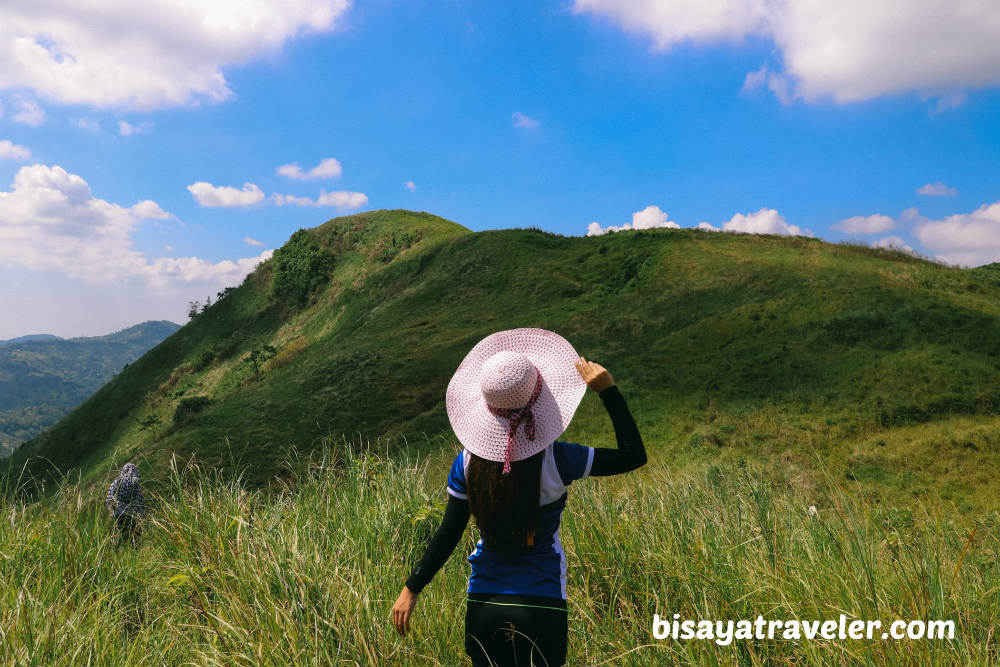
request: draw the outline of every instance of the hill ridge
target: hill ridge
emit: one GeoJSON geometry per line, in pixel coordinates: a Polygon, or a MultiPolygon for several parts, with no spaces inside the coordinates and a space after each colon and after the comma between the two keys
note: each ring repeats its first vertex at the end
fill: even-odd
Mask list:
{"type": "MultiPolygon", "coordinates": [[[[894,448],[880,450],[877,441],[903,443],[922,424],[957,423],[954,440],[974,444],[981,469],[992,455],[993,410],[1000,405],[1000,290],[987,272],[946,267],[902,252],[830,243],[814,238],[724,234],[692,229],[635,230],[592,237],[569,237],[526,228],[477,232],[425,212],[394,210],[344,216],[295,234],[240,285],[140,359],[44,436],[24,445],[14,459],[44,477],[41,455],[64,471],[77,466],[89,480],[129,457],[138,459],[154,476],[173,455],[197,457],[225,468],[239,461],[249,466],[249,481],[264,484],[282,471],[282,460],[293,447],[304,452],[342,434],[417,437],[449,432],[442,399],[451,373],[474,343],[494,330],[532,325],[555,330],[611,370],[656,448],[685,458],[784,457],[781,477],[811,479],[810,446],[862,484],[887,483],[905,491],[937,483],[894,448]],[[247,359],[255,349],[262,353],[257,369],[247,359]]],[[[564,438],[613,445],[614,440],[596,402],[585,400],[564,438]]],[[[958,472],[971,449],[936,443],[949,484],[972,484],[958,472]]]]}

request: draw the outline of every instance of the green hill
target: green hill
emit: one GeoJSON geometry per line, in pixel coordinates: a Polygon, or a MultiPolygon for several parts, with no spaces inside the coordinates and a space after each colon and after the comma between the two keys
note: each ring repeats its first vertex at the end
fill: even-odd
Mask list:
{"type": "MultiPolygon", "coordinates": [[[[526,326],[549,328],[568,338],[580,353],[605,365],[623,389],[653,455],[683,465],[750,458],[765,462],[777,482],[806,488],[831,483],[860,487],[874,495],[910,499],[936,493],[966,509],[997,506],[1000,379],[1000,272],[993,267],[962,271],[893,251],[812,239],[661,229],[615,233],[597,237],[566,237],[530,228],[475,232],[433,215],[406,211],[375,211],[330,220],[317,228],[298,232],[240,285],[126,369],[55,426],[17,450],[11,464],[42,480],[75,468],[88,480],[102,479],[109,467],[136,458],[147,476],[164,476],[171,455],[195,456],[220,467],[248,466],[249,482],[262,483],[284,473],[282,463],[290,452],[316,449],[325,437],[383,441],[397,448],[448,428],[443,398],[449,377],[472,345],[495,330],[526,326]],[[246,356],[269,345],[277,354],[260,368],[259,381],[246,356]]],[[[600,402],[588,395],[564,439],[613,447],[614,438],[600,402]]]]}
{"type": "Polygon", "coordinates": [[[179,328],[175,323],[164,321],[149,321],[103,336],[64,339],[51,335],[30,335],[0,342],[0,430],[8,433],[19,441],[29,439],[56,422],[110,379],[126,365],[133,361],[179,328]]]}

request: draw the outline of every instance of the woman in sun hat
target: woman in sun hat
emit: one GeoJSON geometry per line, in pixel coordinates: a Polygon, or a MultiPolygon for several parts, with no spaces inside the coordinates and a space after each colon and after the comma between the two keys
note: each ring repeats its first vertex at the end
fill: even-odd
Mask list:
{"type": "Polygon", "coordinates": [[[644,465],[646,456],[641,437],[623,397],[607,369],[578,355],[570,343],[554,332],[531,327],[497,332],[480,341],[467,355],[447,386],[446,405],[450,423],[464,449],[455,459],[446,483],[449,498],[442,523],[393,606],[393,623],[398,633],[405,636],[418,595],[448,558],[463,534],[471,513],[482,535],[468,559],[472,566],[467,598],[465,648],[474,665],[563,665],[567,646],[566,561],[559,537],[560,517],[567,500],[567,487],[576,479],[625,473],[644,465]],[[598,393],[610,415],[616,434],[618,449],[588,447],[556,440],[567,428],[588,386],[598,393]]]}

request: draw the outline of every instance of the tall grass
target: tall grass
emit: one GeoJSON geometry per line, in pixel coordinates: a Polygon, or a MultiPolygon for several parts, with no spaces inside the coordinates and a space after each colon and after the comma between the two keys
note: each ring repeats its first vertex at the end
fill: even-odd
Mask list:
{"type": "MultiPolygon", "coordinates": [[[[0,664],[273,665],[463,664],[464,596],[472,531],[419,599],[408,638],[397,637],[389,622],[390,606],[441,517],[450,446],[442,444],[427,458],[406,460],[329,442],[320,457],[290,459],[282,492],[266,494],[191,463],[173,463],[168,484],[149,493],[152,509],[138,548],[118,547],[100,498],[67,481],[55,495],[29,505],[8,497],[0,503],[0,664]]],[[[759,471],[738,465],[722,468],[708,465],[679,474],[655,461],[634,474],[573,483],[561,530],[569,564],[570,664],[908,665],[997,664],[1000,527],[993,514],[980,521],[970,547],[970,530],[955,524],[949,511],[931,506],[915,512],[885,509],[836,491],[811,514],[793,489],[775,489],[759,471]],[[655,640],[652,635],[653,613],[690,619],[837,619],[840,613],[864,620],[953,619],[957,627],[954,640],[752,640],[721,646],[707,640],[655,640]]]]}

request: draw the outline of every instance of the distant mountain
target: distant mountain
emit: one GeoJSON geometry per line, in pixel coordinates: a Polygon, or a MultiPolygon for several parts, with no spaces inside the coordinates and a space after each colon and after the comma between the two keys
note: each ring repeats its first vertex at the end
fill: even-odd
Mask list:
{"type": "MultiPolygon", "coordinates": [[[[297,233],[254,272],[60,421],[14,453],[12,465],[42,479],[75,469],[91,484],[127,459],[140,460],[148,480],[166,475],[172,455],[245,472],[244,480],[261,485],[291,472],[286,459],[317,450],[326,436],[414,450],[441,433],[453,443],[444,403],[448,381],[472,346],[491,332],[518,327],[549,328],[566,337],[581,354],[607,367],[625,394],[651,454],[683,469],[687,461],[763,460],[786,483],[812,489],[829,475],[898,501],[941,488],[957,503],[988,503],[1000,489],[1000,283],[997,271],[952,268],[896,251],[805,238],[673,229],[632,230],[598,236],[566,237],[533,229],[471,230],[436,216],[408,211],[373,211],[340,218],[297,233]],[[275,356],[254,369],[250,355],[275,356]]],[[[588,392],[563,439],[612,448],[616,440],[600,400],[588,392]]]]}
{"type": "Polygon", "coordinates": [[[50,334],[24,336],[0,342],[0,430],[15,446],[37,435],[45,428],[52,425],[132,362],[178,329],[179,325],[166,321],[150,321],[103,336],[64,339],[50,334]]]}
{"type": "Polygon", "coordinates": [[[49,341],[58,341],[63,339],[57,336],[50,334],[33,334],[10,339],[8,340],[0,340],[0,347],[11,344],[28,342],[49,341]]]}

